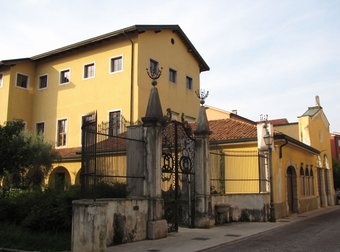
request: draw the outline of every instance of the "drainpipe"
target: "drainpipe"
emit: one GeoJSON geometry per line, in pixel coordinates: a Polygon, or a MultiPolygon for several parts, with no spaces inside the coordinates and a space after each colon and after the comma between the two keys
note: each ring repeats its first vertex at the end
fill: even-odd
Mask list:
{"type": "Polygon", "coordinates": [[[283,147],[287,145],[288,144],[288,140],[285,138],[284,137],[285,143],[281,145],[280,144],[279,158],[282,159],[282,151],[283,147]]]}
{"type": "Polygon", "coordinates": [[[133,124],[134,122],[134,115],[133,117],[134,109],[133,107],[134,103],[134,43],[130,37],[123,31],[123,33],[128,40],[130,41],[131,45],[131,64],[130,89],[130,123],[133,124]]]}

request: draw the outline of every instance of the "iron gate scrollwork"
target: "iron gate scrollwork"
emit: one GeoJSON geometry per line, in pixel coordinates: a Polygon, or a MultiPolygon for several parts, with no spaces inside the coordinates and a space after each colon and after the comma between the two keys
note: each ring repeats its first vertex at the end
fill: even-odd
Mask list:
{"type": "Polygon", "coordinates": [[[194,225],[194,175],[194,167],[193,163],[194,157],[194,139],[192,136],[191,129],[187,122],[180,122],[168,119],[162,131],[163,137],[162,168],[161,166],[162,176],[162,192],[164,201],[165,217],[168,223],[168,232],[178,231],[178,226],[193,227],[194,225]]]}

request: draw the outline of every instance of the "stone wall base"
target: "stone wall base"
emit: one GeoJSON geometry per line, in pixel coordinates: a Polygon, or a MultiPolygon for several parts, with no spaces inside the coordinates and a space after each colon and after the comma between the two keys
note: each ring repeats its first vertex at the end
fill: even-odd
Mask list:
{"type": "Polygon", "coordinates": [[[168,228],[167,221],[164,219],[161,220],[151,221],[148,222],[148,229],[147,238],[152,240],[157,239],[163,238],[167,237],[168,232],[168,228]]]}

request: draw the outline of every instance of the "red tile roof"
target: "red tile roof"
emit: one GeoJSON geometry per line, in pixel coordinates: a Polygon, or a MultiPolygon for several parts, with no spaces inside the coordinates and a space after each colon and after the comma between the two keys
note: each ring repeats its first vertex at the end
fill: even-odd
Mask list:
{"type": "MultiPolygon", "coordinates": [[[[267,121],[275,126],[276,125],[280,125],[289,124],[289,121],[285,118],[279,118],[281,119],[275,119],[269,120],[267,121]]],[[[258,123],[263,123],[266,121],[258,121],[258,123]]]]}
{"type": "Polygon", "coordinates": [[[61,158],[65,158],[80,157],[80,154],[76,154],[81,152],[81,147],[75,147],[73,148],[67,148],[57,149],[57,151],[61,158]]]}
{"type": "MultiPolygon", "coordinates": [[[[256,124],[236,119],[229,118],[225,119],[213,120],[209,121],[209,126],[211,133],[209,140],[212,141],[224,141],[248,139],[257,139],[257,128],[256,124]]],[[[97,143],[97,151],[102,152],[113,151],[126,150],[126,141],[123,137],[126,137],[126,133],[119,136],[123,138],[114,138],[111,137],[103,141],[97,143]]],[[[81,147],[72,148],[58,149],[58,152],[62,158],[80,158],[81,147]]],[[[193,133],[197,125],[191,123],[193,133]]]]}
{"type": "Polygon", "coordinates": [[[257,126],[254,124],[239,120],[228,118],[230,119],[225,119],[215,120],[209,121],[209,126],[212,133],[210,136],[210,141],[218,141],[229,140],[257,138],[257,126]]]}

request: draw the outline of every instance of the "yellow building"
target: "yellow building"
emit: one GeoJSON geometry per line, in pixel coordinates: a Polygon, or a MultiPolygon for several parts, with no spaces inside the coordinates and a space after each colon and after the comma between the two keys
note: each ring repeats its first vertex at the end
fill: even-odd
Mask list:
{"type": "Polygon", "coordinates": [[[81,145],[81,125],[85,115],[92,111],[97,111],[98,121],[108,122],[115,125],[115,133],[123,132],[123,121],[137,122],[145,115],[151,85],[146,69],[152,71],[158,68],[162,69],[162,73],[158,83],[158,88],[163,109],[171,108],[175,117],[183,113],[188,121],[192,121],[196,118],[199,104],[195,91],[200,89],[200,73],[210,68],[178,25],[136,25],[109,33],[29,58],[0,61],[0,123],[15,119],[23,119],[29,131],[43,134],[46,140],[53,142],[64,158],[54,171],[60,173],[60,177],[73,184],[80,168],[79,155],[75,153],[81,145]]]}
{"type": "MultiPolygon", "coordinates": [[[[272,168],[273,196],[273,202],[276,218],[280,218],[293,213],[301,213],[322,207],[334,205],[334,191],[331,162],[329,162],[331,155],[330,147],[329,124],[320,104],[310,108],[300,117],[297,123],[290,123],[285,119],[273,120],[269,121],[273,133],[272,156],[271,169],[268,162],[268,149],[263,140],[265,133],[264,122],[256,123],[231,113],[228,118],[208,121],[211,132],[210,141],[211,190],[214,196],[213,201],[217,204],[229,204],[234,213],[244,206],[249,209],[242,209],[250,214],[257,203],[253,204],[250,202],[259,202],[259,198],[266,202],[265,195],[270,195],[270,173],[272,168]],[[247,196],[247,203],[244,202],[247,196]]],[[[269,204],[268,197],[267,202],[262,204],[269,204]]],[[[224,117],[225,113],[219,115],[224,117]]],[[[207,110],[209,116],[209,106],[207,110]]]]}

